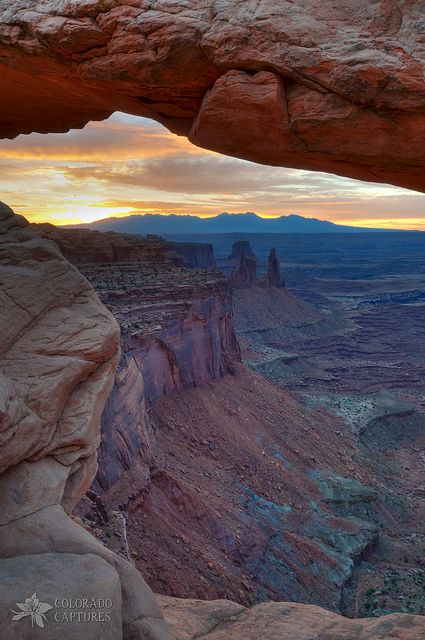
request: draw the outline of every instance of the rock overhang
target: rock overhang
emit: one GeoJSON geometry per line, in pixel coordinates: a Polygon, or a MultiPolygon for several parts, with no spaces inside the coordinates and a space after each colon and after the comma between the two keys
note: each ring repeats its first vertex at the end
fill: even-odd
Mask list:
{"type": "Polygon", "coordinates": [[[43,0],[34,8],[22,0],[0,3],[0,50],[2,106],[0,136],[12,138],[21,133],[66,131],[120,111],[151,118],[202,147],[264,164],[324,171],[364,180],[389,183],[425,192],[425,154],[423,142],[425,131],[425,36],[420,2],[410,2],[399,6],[387,0],[334,3],[330,0],[291,2],[262,1],[212,2],[196,0],[190,4],[175,0],[149,2],[141,0],[88,0],[84,2],[43,0]]]}

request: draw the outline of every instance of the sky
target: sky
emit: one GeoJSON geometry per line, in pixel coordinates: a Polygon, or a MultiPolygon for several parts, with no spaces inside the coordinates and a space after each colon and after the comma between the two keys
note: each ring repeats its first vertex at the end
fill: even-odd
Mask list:
{"type": "Polygon", "coordinates": [[[225,211],[232,213],[251,211],[265,217],[293,214],[330,220],[336,223],[371,227],[425,229],[425,195],[393,186],[362,182],[323,173],[265,166],[224,156],[195,147],[184,138],[172,134],[160,125],[147,119],[116,113],[104,122],[88,124],[84,130],[74,130],[66,134],[39,134],[23,135],[12,141],[0,140],[0,198],[32,222],[49,222],[60,225],[92,221],[107,217],[143,213],[215,215],[225,211]]]}

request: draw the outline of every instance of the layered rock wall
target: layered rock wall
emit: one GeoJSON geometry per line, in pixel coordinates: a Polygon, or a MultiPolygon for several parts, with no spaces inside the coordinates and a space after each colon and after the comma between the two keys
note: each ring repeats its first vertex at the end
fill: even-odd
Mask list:
{"type": "Polygon", "coordinates": [[[176,245],[170,243],[155,235],[144,236],[78,229],[63,229],[47,223],[33,226],[40,232],[42,236],[52,240],[58,245],[65,258],[75,265],[113,263],[127,263],[138,262],[160,264],[167,262],[177,265],[182,264],[183,259],[176,249],[176,245]]]}
{"type": "Polygon", "coordinates": [[[121,357],[114,384],[101,417],[101,443],[99,451],[99,469],[94,487],[100,494],[115,485],[123,475],[126,487],[123,496],[117,487],[114,496],[125,501],[130,475],[133,486],[131,493],[144,491],[150,484],[150,469],[155,463],[156,442],[147,413],[159,398],[179,389],[201,386],[220,377],[232,369],[232,361],[240,359],[239,347],[234,332],[230,289],[219,271],[206,271],[215,265],[213,249],[210,244],[170,243],[156,236],[142,236],[75,229],[60,229],[51,225],[36,225],[35,232],[55,241],[68,259],[73,262],[95,287],[101,299],[118,320],[121,328],[121,357]]]}
{"type": "Polygon", "coordinates": [[[102,492],[110,488],[122,477],[126,484],[130,473],[134,491],[142,491],[148,486],[150,479],[149,469],[155,462],[155,437],[150,425],[147,412],[160,397],[182,389],[201,386],[219,378],[232,370],[233,362],[240,359],[239,346],[234,332],[231,293],[226,281],[219,271],[202,271],[163,264],[158,267],[146,264],[116,264],[81,268],[96,289],[101,299],[118,320],[121,328],[122,355],[112,392],[107,401],[102,417],[102,440],[99,453],[100,467],[95,488],[102,492]]]}
{"type": "Polygon", "coordinates": [[[173,243],[173,246],[178,255],[182,257],[183,261],[183,266],[204,269],[213,269],[216,265],[213,247],[211,244],[195,243],[173,243]]]}

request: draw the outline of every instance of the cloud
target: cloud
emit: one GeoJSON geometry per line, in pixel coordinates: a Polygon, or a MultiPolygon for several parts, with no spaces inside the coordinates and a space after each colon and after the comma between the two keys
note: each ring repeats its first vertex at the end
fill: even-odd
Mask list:
{"type": "Polygon", "coordinates": [[[63,171],[68,177],[77,181],[87,181],[94,180],[115,185],[139,187],[173,193],[196,194],[210,194],[214,193],[227,194],[260,192],[272,188],[281,189],[285,186],[289,188],[302,188],[296,178],[289,175],[289,170],[259,167],[251,163],[217,156],[183,156],[171,157],[165,156],[160,158],[124,163],[95,164],[65,167],[63,171]]]}
{"type": "Polygon", "coordinates": [[[159,124],[143,118],[125,117],[120,114],[116,114],[104,122],[91,122],[84,129],[71,131],[64,134],[40,134],[20,135],[14,140],[0,140],[0,158],[35,159],[48,159],[52,161],[96,161],[125,160],[134,158],[158,156],[163,154],[182,153],[203,153],[194,147],[184,138],[170,133],[159,124]]]}

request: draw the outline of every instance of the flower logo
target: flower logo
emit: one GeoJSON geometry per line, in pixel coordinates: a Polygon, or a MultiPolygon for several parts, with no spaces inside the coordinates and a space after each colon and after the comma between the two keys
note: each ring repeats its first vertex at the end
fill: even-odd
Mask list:
{"type": "Polygon", "coordinates": [[[35,624],[40,628],[44,628],[44,620],[47,620],[45,613],[53,608],[52,606],[46,603],[42,603],[37,597],[35,592],[31,597],[26,599],[24,603],[16,603],[16,606],[22,611],[16,612],[18,611],[10,610],[15,614],[12,619],[14,621],[20,620],[25,617],[30,616],[33,629],[35,624]]]}

